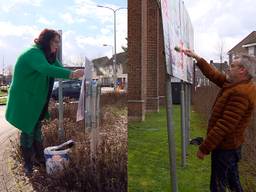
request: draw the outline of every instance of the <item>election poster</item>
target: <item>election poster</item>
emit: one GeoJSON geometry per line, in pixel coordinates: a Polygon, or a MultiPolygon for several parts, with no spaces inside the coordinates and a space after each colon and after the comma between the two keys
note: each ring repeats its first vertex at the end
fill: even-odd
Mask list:
{"type": "Polygon", "coordinates": [[[164,37],[165,55],[167,71],[168,74],[187,82],[192,83],[193,62],[192,59],[186,56],[181,52],[174,51],[174,47],[177,46],[181,48],[186,48],[193,49],[193,40],[194,42],[193,27],[189,15],[186,9],[183,1],[179,0],[161,0],[161,6],[162,18],[164,37]]]}

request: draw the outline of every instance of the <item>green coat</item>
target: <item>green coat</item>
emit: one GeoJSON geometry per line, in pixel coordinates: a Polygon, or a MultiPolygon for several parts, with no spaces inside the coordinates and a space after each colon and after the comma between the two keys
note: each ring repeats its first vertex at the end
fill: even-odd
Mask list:
{"type": "Polygon", "coordinates": [[[28,134],[32,132],[38,120],[42,110],[46,102],[47,98],[48,90],[49,86],[48,77],[61,78],[68,79],[71,72],[70,70],[63,68],[62,64],[57,60],[53,64],[49,64],[42,50],[38,46],[34,45],[21,54],[18,59],[15,66],[14,71],[12,82],[10,89],[7,103],[7,107],[5,116],[7,121],[17,128],[24,132],[28,134]]]}

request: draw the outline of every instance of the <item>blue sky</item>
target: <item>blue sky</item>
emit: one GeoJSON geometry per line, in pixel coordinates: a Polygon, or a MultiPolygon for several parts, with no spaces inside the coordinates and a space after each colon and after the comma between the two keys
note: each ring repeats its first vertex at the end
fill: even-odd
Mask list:
{"type": "MultiPolygon", "coordinates": [[[[96,7],[98,4],[110,7],[112,8],[127,7],[127,0],[0,0],[0,70],[2,69],[3,63],[2,59],[4,56],[4,63],[6,68],[10,65],[14,65],[17,57],[23,49],[28,47],[32,44],[34,40],[44,28],[61,29],[63,32],[63,63],[71,64],[74,63],[79,63],[86,56],[91,59],[107,55],[110,58],[112,54],[113,38],[113,13],[110,9],[96,7]],[[103,44],[107,44],[111,46],[103,46],[103,44]]],[[[125,38],[127,37],[127,9],[122,9],[117,12],[117,52],[122,52],[121,46],[126,46],[127,42],[125,38]]]]}

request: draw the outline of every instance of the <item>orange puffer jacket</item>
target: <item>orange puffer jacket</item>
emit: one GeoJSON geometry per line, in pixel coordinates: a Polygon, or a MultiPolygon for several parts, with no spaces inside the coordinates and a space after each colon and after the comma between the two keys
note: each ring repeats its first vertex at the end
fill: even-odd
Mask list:
{"type": "Polygon", "coordinates": [[[232,84],[227,81],[225,75],[221,73],[211,65],[207,63],[204,59],[200,59],[197,64],[200,69],[205,76],[211,81],[217,85],[221,88],[218,94],[212,109],[211,115],[208,124],[207,136],[199,148],[204,154],[209,154],[212,150],[217,149],[235,149],[239,147],[244,141],[244,133],[250,122],[255,103],[255,99],[256,89],[255,84],[250,80],[243,81],[235,84],[232,84]]]}

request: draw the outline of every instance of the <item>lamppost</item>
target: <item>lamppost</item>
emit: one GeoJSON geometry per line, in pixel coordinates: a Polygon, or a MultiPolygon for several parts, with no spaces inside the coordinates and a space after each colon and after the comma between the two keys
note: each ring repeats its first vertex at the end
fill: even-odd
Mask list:
{"type": "Polygon", "coordinates": [[[114,84],[114,88],[116,88],[117,73],[116,68],[116,12],[119,10],[124,9],[128,9],[124,7],[120,7],[116,9],[113,9],[113,8],[101,5],[97,5],[97,7],[104,8],[106,8],[112,11],[113,11],[114,17],[114,50],[113,65],[114,75],[113,73],[114,84]]]}
{"type": "Polygon", "coordinates": [[[113,51],[113,45],[107,44],[101,44],[105,47],[110,46],[111,48],[112,54],[112,58],[114,56],[113,51]]]}
{"type": "Polygon", "coordinates": [[[112,55],[112,59],[113,57],[112,64],[113,70],[112,77],[115,84],[115,80],[114,76],[115,72],[113,71],[115,71],[114,66],[114,60],[113,56],[114,58],[113,50],[113,46],[109,44],[103,44],[104,47],[108,47],[107,46],[111,47],[112,55]]]}

